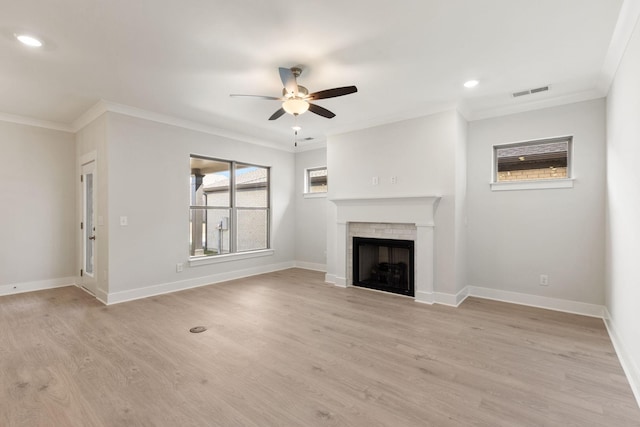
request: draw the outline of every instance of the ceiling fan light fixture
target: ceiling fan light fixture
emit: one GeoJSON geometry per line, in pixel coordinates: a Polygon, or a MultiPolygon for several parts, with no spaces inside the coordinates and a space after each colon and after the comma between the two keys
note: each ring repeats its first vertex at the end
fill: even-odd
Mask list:
{"type": "Polygon", "coordinates": [[[44,44],[41,41],[34,37],[26,34],[15,34],[16,39],[25,45],[32,47],[40,47],[44,44]]]}
{"type": "Polygon", "coordinates": [[[294,115],[299,115],[305,113],[309,108],[309,104],[306,100],[298,98],[292,98],[283,102],[282,107],[287,113],[294,115]]]}

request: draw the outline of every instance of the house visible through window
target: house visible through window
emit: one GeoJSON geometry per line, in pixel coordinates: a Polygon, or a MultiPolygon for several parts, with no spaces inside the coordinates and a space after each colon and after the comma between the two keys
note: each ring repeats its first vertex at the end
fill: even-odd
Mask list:
{"type": "Polygon", "coordinates": [[[571,154],[572,137],[557,138],[494,146],[494,182],[534,181],[570,178],[571,154]]]}
{"type": "Polygon", "coordinates": [[[190,239],[190,253],[191,257],[210,256],[269,248],[269,168],[231,161],[191,156],[190,239]]]}
{"type": "Polygon", "coordinates": [[[327,167],[325,166],[323,167],[309,168],[305,170],[305,193],[309,194],[312,193],[326,193],[327,191],[328,178],[327,167]]]}

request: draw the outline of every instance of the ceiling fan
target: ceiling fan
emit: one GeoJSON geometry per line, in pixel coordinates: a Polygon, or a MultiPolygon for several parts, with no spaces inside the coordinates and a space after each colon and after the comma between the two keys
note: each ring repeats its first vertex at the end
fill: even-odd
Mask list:
{"type": "Polygon", "coordinates": [[[349,86],[330,89],[320,91],[309,94],[308,89],[303,86],[297,84],[297,78],[302,72],[301,68],[293,67],[291,69],[280,67],[279,72],[281,80],[284,86],[281,97],[254,95],[231,94],[230,97],[252,97],[261,99],[282,101],[282,107],[275,112],[268,120],[275,120],[287,113],[297,116],[308,110],[323,117],[331,119],[336,116],[334,113],[320,106],[309,102],[312,101],[342,96],[357,92],[356,86],[349,86]]]}

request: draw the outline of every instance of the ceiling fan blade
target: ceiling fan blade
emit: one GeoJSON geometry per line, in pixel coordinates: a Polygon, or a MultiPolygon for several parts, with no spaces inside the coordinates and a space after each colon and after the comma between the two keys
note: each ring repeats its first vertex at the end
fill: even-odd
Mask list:
{"type": "Polygon", "coordinates": [[[268,96],[254,95],[234,94],[230,94],[230,97],[249,97],[262,99],[271,100],[282,100],[282,98],[278,97],[268,96]]]}
{"type": "Polygon", "coordinates": [[[357,92],[357,86],[348,86],[346,87],[342,87],[324,90],[312,93],[305,98],[308,100],[314,100],[323,99],[342,96],[357,92]]]}
{"type": "Polygon", "coordinates": [[[286,68],[280,67],[279,70],[280,77],[282,81],[283,85],[287,93],[293,94],[297,97],[298,91],[298,87],[295,76],[291,70],[286,68]]]}
{"type": "Polygon", "coordinates": [[[285,110],[282,108],[281,108],[275,112],[269,119],[270,120],[275,120],[279,118],[280,117],[285,114],[285,110]]]}
{"type": "Polygon", "coordinates": [[[309,103],[309,111],[310,111],[321,116],[331,119],[331,118],[336,117],[334,113],[324,108],[314,104],[309,103]]]}

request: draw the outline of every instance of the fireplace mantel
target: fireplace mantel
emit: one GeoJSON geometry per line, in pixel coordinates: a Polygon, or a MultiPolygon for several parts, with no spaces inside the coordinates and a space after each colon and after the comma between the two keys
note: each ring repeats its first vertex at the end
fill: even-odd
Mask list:
{"type": "Polygon", "coordinates": [[[417,228],[415,274],[415,301],[433,303],[434,282],[434,241],[435,213],[441,196],[390,196],[388,197],[344,197],[329,199],[337,206],[336,259],[336,266],[335,285],[340,286],[350,286],[352,278],[347,277],[348,224],[353,222],[376,223],[397,223],[414,224],[417,228]]]}

